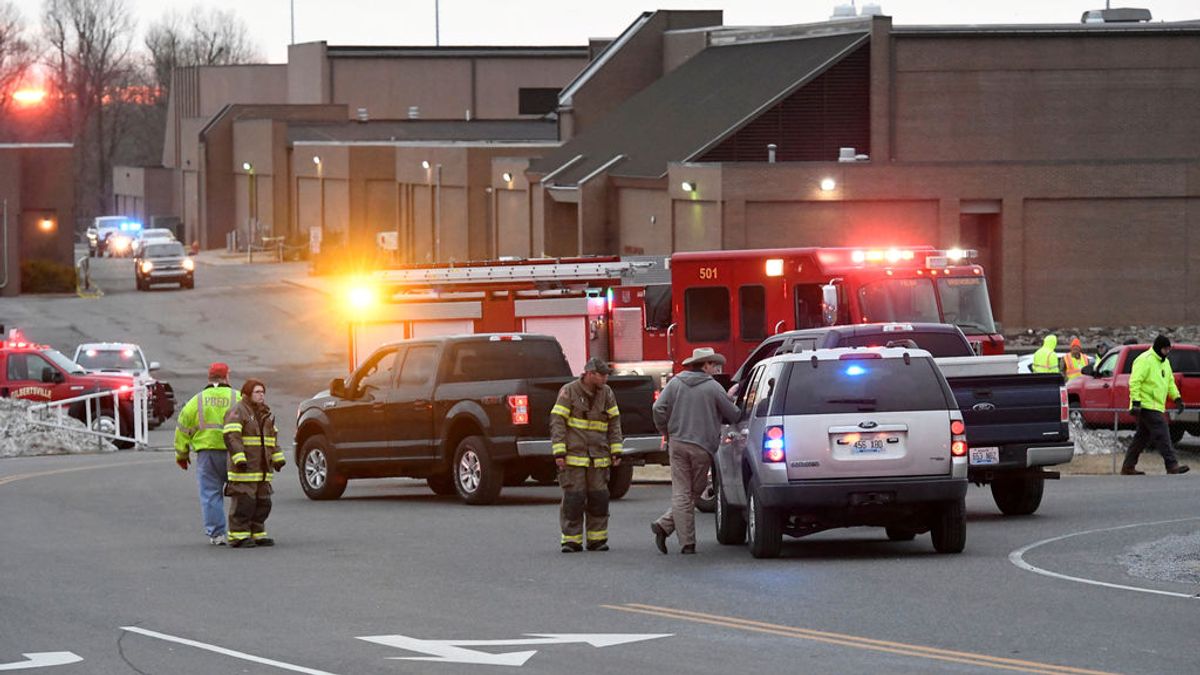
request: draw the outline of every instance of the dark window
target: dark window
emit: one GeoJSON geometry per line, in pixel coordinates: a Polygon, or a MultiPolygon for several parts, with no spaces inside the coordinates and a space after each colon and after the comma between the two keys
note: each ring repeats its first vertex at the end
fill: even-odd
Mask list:
{"type": "Polygon", "coordinates": [[[1138,349],[1130,349],[1122,366],[1122,374],[1131,374],[1134,362],[1136,358],[1145,352],[1147,348],[1140,348],[1138,349]]]}
{"type": "Polygon", "coordinates": [[[739,288],[740,339],[750,341],[760,341],[766,337],[766,326],[765,287],[758,285],[753,286],[743,286],[739,288]]]}
{"type": "Polygon", "coordinates": [[[557,107],[559,89],[553,88],[519,88],[519,115],[544,115],[555,111],[557,107]]]}
{"type": "Polygon", "coordinates": [[[686,338],[689,343],[722,342],[730,339],[730,291],[724,287],[687,288],[684,295],[686,331],[686,338]]]}
{"type": "Polygon", "coordinates": [[[1192,350],[1172,350],[1168,355],[1168,360],[1171,365],[1173,373],[1195,373],[1200,372],[1200,351],[1192,350]]]}
{"type": "Polygon", "coordinates": [[[805,284],[795,286],[794,292],[795,298],[795,325],[797,329],[818,328],[824,325],[822,312],[823,292],[820,284],[805,284]]]}
{"type": "Polygon", "coordinates": [[[409,348],[398,378],[398,385],[416,385],[425,384],[434,373],[436,366],[436,349],[434,345],[417,345],[409,348]]]}
{"type": "Polygon", "coordinates": [[[445,378],[445,382],[470,382],[570,376],[570,368],[557,341],[539,339],[535,340],[503,340],[484,342],[466,342],[455,344],[450,353],[449,370],[445,378]]]}
{"type": "Polygon", "coordinates": [[[665,330],[671,325],[671,284],[665,284],[646,285],[644,299],[646,328],[650,329],[665,330]]]}
{"type": "Polygon", "coordinates": [[[886,347],[890,342],[910,340],[916,343],[917,347],[928,352],[935,357],[947,357],[974,356],[974,352],[964,338],[956,334],[935,332],[918,333],[906,332],[867,334],[846,336],[838,341],[837,347],[886,347]]]}
{"type": "Polygon", "coordinates": [[[792,363],[782,415],[793,415],[944,410],[957,408],[951,392],[935,369],[932,358],[913,358],[907,366],[902,359],[819,360],[815,368],[809,360],[792,363]]]}
{"type": "Polygon", "coordinates": [[[396,359],[397,350],[393,349],[372,356],[358,371],[355,389],[360,392],[381,391],[390,388],[394,363],[396,359]]]}

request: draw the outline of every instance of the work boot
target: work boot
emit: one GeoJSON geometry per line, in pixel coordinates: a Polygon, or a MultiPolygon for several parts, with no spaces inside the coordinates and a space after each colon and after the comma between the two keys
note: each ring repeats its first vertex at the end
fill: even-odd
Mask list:
{"type": "Polygon", "coordinates": [[[563,542],[561,548],[561,553],[569,553],[580,552],[584,549],[581,544],[574,542],[563,542]]]}
{"type": "Polygon", "coordinates": [[[696,549],[694,544],[689,544],[691,545],[686,545],[682,547],[680,553],[682,554],[689,555],[696,554],[696,549]]]}
{"type": "Polygon", "coordinates": [[[1137,470],[1136,468],[1122,467],[1120,471],[1120,475],[1145,475],[1144,471],[1137,470]]]}
{"type": "Polygon", "coordinates": [[[275,545],[274,539],[267,537],[261,537],[254,540],[256,546],[263,547],[268,547],[275,545]]]}
{"type": "Polygon", "coordinates": [[[587,547],[587,551],[608,551],[609,547],[606,540],[599,541],[588,542],[587,547]]]}
{"type": "Polygon", "coordinates": [[[228,542],[228,546],[231,548],[254,547],[255,543],[249,539],[233,539],[228,542]]]}
{"type": "Polygon", "coordinates": [[[1166,473],[1171,474],[1180,474],[1187,473],[1191,468],[1187,465],[1177,464],[1177,465],[1170,467],[1166,469],[1166,473]]]}
{"type": "Polygon", "coordinates": [[[656,522],[652,522],[651,529],[655,536],[655,544],[659,551],[664,555],[668,553],[667,544],[668,533],[656,522]]]}

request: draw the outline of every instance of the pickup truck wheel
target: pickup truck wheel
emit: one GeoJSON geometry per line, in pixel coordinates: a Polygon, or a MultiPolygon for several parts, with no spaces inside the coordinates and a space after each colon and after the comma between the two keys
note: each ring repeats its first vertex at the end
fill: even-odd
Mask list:
{"type": "Polygon", "coordinates": [[[894,542],[911,541],[915,538],[916,534],[914,530],[908,527],[897,525],[890,525],[885,528],[886,534],[889,540],[894,542]]]}
{"type": "Polygon", "coordinates": [[[314,435],[305,440],[302,446],[300,460],[298,468],[301,486],[307,497],[313,500],[333,500],[339,498],[344,492],[347,486],[347,478],[335,469],[328,455],[328,443],[324,435],[314,435]]]}
{"type": "Polygon", "coordinates": [[[450,496],[456,494],[456,490],[452,476],[448,472],[429,476],[426,480],[429,487],[436,495],[443,496],[450,496]]]}
{"type": "Polygon", "coordinates": [[[496,500],[504,484],[504,467],[491,458],[483,438],[479,436],[468,436],[459,443],[455,452],[453,466],[453,481],[457,492],[465,503],[475,505],[491,504],[496,500]]]}
{"type": "Polygon", "coordinates": [[[712,469],[710,469],[708,485],[702,493],[697,497],[696,504],[697,510],[706,513],[714,513],[716,509],[716,501],[717,499],[712,469]]]}
{"type": "Polygon", "coordinates": [[[634,465],[627,463],[623,463],[610,469],[608,484],[610,500],[618,500],[624,497],[629,491],[632,484],[634,465]]]}
{"type": "Polygon", "coordinates": [[[1177,444],[1182,440],[1186,430],[1183,425],[1176,424],[1172,424],[1169,428],[1170,437],[1173,444],[1177,444]]]}
{"type": "Polygon", "coordinates": [[[756,558],[777,558],[781,552],[782,538],[782,525],[779,515],[772,509],[763,505],[756,488],[750,491],[748,509],[748,524],[749,546],[752,556],[756,558]]]}
{"type": "Polygon", "coordinates": [[[719,482],[713,487],[716,494],[715,503],[716,538],[719,543],[725,545],[741,545],[745,543],[747,526],[743,509],[730,505],[725,497],[719,482]]]}
{"type": "Polygon", "coordinates": [[[965,547],[966,531],[965,500],[960,499],[942,504],[934,517],[931,530],[931,538],[935,551],[945,554],[952,553],[961,553],[965,547]]]}
{"type": "Polygon", "coordinates": [[[1045,478],[1041,475],[1029,475],[1009,478],[998,478],[991,483],[991,490],[994,501],[1003,514],[1012,516],[1021,515],[1030,515],[1038,509],[1044,493],[1045,478]]]}

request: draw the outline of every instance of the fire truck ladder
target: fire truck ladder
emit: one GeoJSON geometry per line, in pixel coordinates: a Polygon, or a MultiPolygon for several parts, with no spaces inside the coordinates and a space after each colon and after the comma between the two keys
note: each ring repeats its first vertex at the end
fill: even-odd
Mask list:
{"type": "Polygon", "coordinates": [[[377,282],[396,287],[442,285],[487,285],[521,283],[542,284],[548,283],[571,284],[617,279],[651,266],[649,262],[595,262],[468,266],[462,267],[384,270],[374,273],[377,282]]]}

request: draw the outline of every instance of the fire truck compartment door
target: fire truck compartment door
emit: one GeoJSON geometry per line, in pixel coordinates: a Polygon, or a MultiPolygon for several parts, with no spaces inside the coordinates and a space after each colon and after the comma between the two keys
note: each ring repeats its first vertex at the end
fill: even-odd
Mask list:
{"type": "Polygon", "coordinates": [[[421,338],[461,334],[474,334],[474,321],[470,319],[452,319],[448,320],[412,321],[411,338],[421,338]]]}
{"type": "Polygon", "coordinates": [[[587,359],[588,347],[588,330],[586,316],[567,316],[565,317],[530,317],[524,319],[524,331],[531,333],[549,334],[555,337],[560,344],[573,373],[581,373],[587,359]]]}

